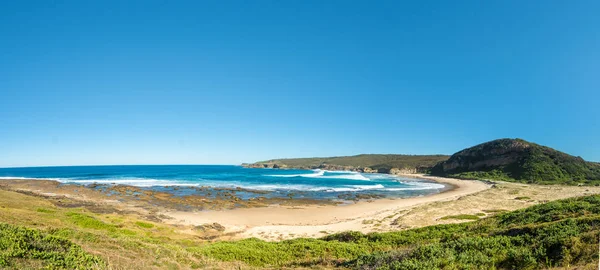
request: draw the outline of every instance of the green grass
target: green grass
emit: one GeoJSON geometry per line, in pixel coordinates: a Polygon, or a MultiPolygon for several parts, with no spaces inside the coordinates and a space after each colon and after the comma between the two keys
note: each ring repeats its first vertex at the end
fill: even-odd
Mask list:
{"type": "Polygon", "coordinates": [[[203,255],[225,261],[241,261],[253,266],[281,266],[297,261],[304,261],[311,262],[323,258],[332,258],[351,259],[363,254],[368,253],[371,248],[367,245],[357,245],[353,243],[346,243],[334,241],[330,242],[316,239],[298,239],[279,242],[267,242],[253,238],[232,242],[224,241],[215,243],[202,248],[190,248],[189,250],[203,255]]]}
{"type": "Polygon", "coordinates": [[[480,216],[479,214],[475,215],[465,214],[459,214],[461,215],[457,215],[445,216],[440,219],[445,220],[452,219],[461,220],[477,220],[481,217],[480,216]]]}
{"type": "Polygon", "coordinates": [[[497,213],[501,213],[506,212],[509,210],[501,209],[486,209],[488,210],[483,210],[483,212],[492,214],[497,213]]]}
{"type": "Polygon", "coordinates": [[[70,241],[57,236],[32,229],[0,223],[0,267],[21,268],[77,269],[100,269],[105,267],[105,262],[98,257],[91,255],[83,251],[79,246],[74,244],[70,241]]]}
{"type": "Polygon", "coordinates": [[[35,210],[38,212],[43,213],[53,213],[56,211],[44,208],[39,208],[35,210]]]}
{"type": "Polygon", "coordinates": [[[139,221],[135,222],[135,223],[138,227],[145,228],[153,228],[154,226],[153,224],[145,222],[139,221]]]}
{"type": "MultiPolygon", "coordinates": [[[[4,190],[0,190],[0,222],[38,231],[42,234],[70,241],[76,245],[102,259],[106,267],[100,266],[100,268],[117,269],[166,269],[176,266],[181,269],[188,269],[194,267],[204,269],[224,269],[235,268],[235,264],[224,263],[188,252],[187,247],[203,245],[207,242],[200,238],[204,236],[202,232],[181,232],[181,229],[165,224],[145,222],[141,220],[142,216],[134,214],[97,214],[81,208],[67,208],[55,207],[48,199],[4,190]],[[153,224],[152,229],[140,227],[135,222],[141,222],[153,224]]],[[[38,269],[50,265],[46,262],[53,258],[33,258],[11,257],[7,259],[11,266],[5,266],[9,269],[38,269]]],[[[91,269],[81,263],[79,269],[91,269]]],[[[69,269],[78,269],[75,267],[65,267],[69,269]]],[[[47,267],[52,269],[61,267],[47,267]]],[[[6,268],[0,265],[0,269],[6,268]]]]}
{"type": "Polygon", "coordinates": [[[100,230],[106,230],[113,231],[117,228],[114,225],[105,223],[95,218],[85,214],[74,212],[68,212],[65,216],[69,217],[70,221],[82,228],[86,228],[100,230]]]}

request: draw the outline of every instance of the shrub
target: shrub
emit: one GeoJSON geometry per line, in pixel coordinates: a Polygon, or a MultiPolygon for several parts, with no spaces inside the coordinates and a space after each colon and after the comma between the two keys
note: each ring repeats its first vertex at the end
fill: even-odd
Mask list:
{"type": "Polygon", "coordinates": [[[42,267],[54,269],[95,269],[104,267],[104,262],[99,258],[83,251],[80,247],[65,239],[49,234],[43,233],[38,230],[29,229],[17,226],[0,223],[0,266],[4,267],[19,268],[29,268],[27,264],[36,265],[41,263],[42,267]]]}

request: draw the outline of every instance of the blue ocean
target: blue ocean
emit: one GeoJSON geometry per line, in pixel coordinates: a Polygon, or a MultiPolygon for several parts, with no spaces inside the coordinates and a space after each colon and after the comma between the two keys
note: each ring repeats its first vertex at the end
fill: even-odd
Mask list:
{"type": "MultiPolygon", "coordinates": [[[[287,197],[290,193],[299,194],[302,198],[321,199],[336,199],[341,194],[347,193],[360,194],[374,194],[390,198],[409,197],[437,193],[448,187],[441,184],[429,181],[383,174],[372,174],[342,171],[259,169],[228,165],[136,165],[134,166],[84,166],[48,167],[0,168],[0,179],[44,179],[55,180],[65,184],[89,185],[93,183],[112,185],[127,185],[140,187],[146,189],[159,189],[164,191],[175,190],[180,193],[187,187],[239,188],[264,192],[270,197],[287,197]]],[[[188,194],[194,190],[189,188],[188,194]]]]}

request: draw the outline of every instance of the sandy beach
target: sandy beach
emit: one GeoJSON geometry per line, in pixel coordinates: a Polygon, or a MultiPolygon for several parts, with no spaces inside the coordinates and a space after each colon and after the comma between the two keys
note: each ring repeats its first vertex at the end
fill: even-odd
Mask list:
{"type": "Polygon", "coordinates": [[[137,188],[129,186],[115,186],[104,192],[89,187],[77,185],[64,185],[56,181],[42,180],[3,179],[0,183],[0,188],[7,191],[12,191],[42,198],[58,207],[69,208],[82,208],[90,212],[134,215],[139,218],[171,226],[180,233],[213,239],[231,240],[254,237],[269,241],[275,241],[303,237],[320,237],[344,231],[377,232],[393,231],[449,223],[465,222],[471,220],[451,218],[455,215],[473,215],[476,219],[555,200],[571,197],[600,194],[600,187],[582,186],[533,185],[504,182],[487,183],[482,181],[461,180],[413,174],[406,177],[431,180],[451,186],[448,190],[436,194],[398,199],[377,199],[341,205],[329,202],[306,201],[293,199],[289,200],[238,201],[229,197],[219,200],[207,200],[201,197],[175,197],[170,194],[157,192],[141,192],[137,188]],[[215,224],[220,229],[201,232],[195,228],[215,224]],[[244,207],[237,207],[226,210],[233,204],[243,203],[244,207]]]}
{"type": "Polygon", "coordinates": [[[345,231],[382,232],[408,229],[440,224],[467,222],[472,220],[451,218],[456,215],[473,215],[476,219],[494,215],[507,211],[515,210],[550,201],[573,197],[600,194],[600,187],[578,186],[536,185],[498,181],[494,183],[427,176],[419,174],[405,175],[414,178],[423,178],[455,186],[451,190],[433,195],[392,200],[388,199],[381,199],[370,202],[359,202],[355,204],[339,206],[326,205],[322,206],[309,205],[298,207],[290,207],[272,206],[265,208],[238,209],[219,211],[192,212],[170,211],[162,213],[173,218],[168,223],[193,225],[216,222],[223,225],[234,239],[253,237],[269,241],[276,241],[301,237],[321,237],[331,234],[345,231]]]}
{"type": "Polygon", "coordinates": [[[427,176],[419,174],[405,176],[415,178],[420,178],[434,181],[452,186],[449,190],[437,194],[400,199],[382,199],[371,201],[363,201],[353,204],[337,206],[329,205],[318,206],[311,205],[291,207],[273,206],[258,208],[242,208],[230,210],[197,212],[169,211],[160,213],[173,218],[170,223],[193,225],[216,222],[226,227],[228,232],[238,232],[237,236],[241,238],[255,237],[267,240],[278,240],[299,237],[321,237],[331,233],[346,231],[354,231],[369,232],[381,230],[379,223],[372,223],[371,220],[393,219],[399,212],[428,203],[450,201],[488,189],[492,186],[481,181],[462,180],[427,176]]]}

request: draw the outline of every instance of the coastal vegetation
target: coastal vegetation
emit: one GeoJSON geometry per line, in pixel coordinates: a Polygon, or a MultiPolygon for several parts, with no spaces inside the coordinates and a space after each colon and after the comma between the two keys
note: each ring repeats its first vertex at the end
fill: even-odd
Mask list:
{"type": "Polygon", "coordinates": [[[540,184],[577,184],[600,185],[600,164],[586,161],[579,157],[572,156],[549,147],[543,146],[520,139],[499,139],[474,146],[455,153],[447,160],[440,162],[431,169],[431,174],[435,175],[467,179],[488,179],[540,184]]]}
{"type": "Polygon", "coordinates": [[[193,230],[145,220],[133,215],[108,211],[93,212],[77,207],[58,207],[43,198],[9,191],[0,191],[0,203],[3,207],[0,213],[0,261],[3,267],[13,268],[96,269],[110,268],[115,269],[210,269],[291,268],[298,267],[324,269],[540,269],[556,267],[577,267],[583,269],[593,269],[597,264],[598,238],[600,234],[600,195],[595,195],[550,202],[511,212],[495,209],[478,214],[449,216],[448,220],[464,221],[467,217],[474,220],[466,223],[439,225],[400,231],[363,234],[359,232],[348,232],[331,234],[319,239],[300,238],[276,242],[268,242],[253,238],[235,241],[212,241],[207,232],[222,230],[219,224],[208,224],[201,229],[193,230]]]}
{"type": "Polygon", "coordinates": [[[587,267],[592,270],[597,264],[598,237],[600,233],[600,196],[596,195],[552,202],[467,223],[431,226],[423,228],[396,232],[363,234],[358,232],[348,232],[329,235],[321,239],[297,239],[279,242],[265,242],[255,239],[250,239],[232,242],[219,242],[200,248],[193,248],[196,252],[225,261],[242,261],[250,265],[262,267],[305,266],[323,265],[356,269],[542,269],[554,267],[587,267]]]}
{"type": "Polygon", "coordinates": [[[384,154],[360,154],[362,155],[331,157],[299,158],[279,159],[275,159],[248,164],[244,164],[245,166],[252,167],[289,168],[312,169],[337,169],[356,170],[369,172],[390,173],[391,169],[395,169],[416,172],[425,172],[439,162],[445,160],[449,157],[445,155],[406,155],[384,154]]]}
{"type": "Polygon", "coordinates": [[[188,252],[185,248],[205,244],[209,242],[201,239],[209,235],[205,233],[183,233],[175,227],[168,224],[153,222],[136,215],[96,205],[82,204],[67,198],[60,198],[60,202],[56,200],[49,200],[43,197],[9,191],[0,190],[0,269],[37,269],[41,268],[54,269],[177,269],[202,268],[213,265],[216,269],[230,268],[219,262],[211,262],[210,258],[198,256],[188,252]]]}
{"type": "Polygon", "coordinates": [[[55,268],[78,269],[101,269],[106,267],[105,263],[98,257],[83,251],[81,247],[66,239],[38,230],[25,228],[21,226],[17,226],[4,223],[0,223],[0,267],[4,268],[7,267],[24,269],[27,268],[55,268]]]}

